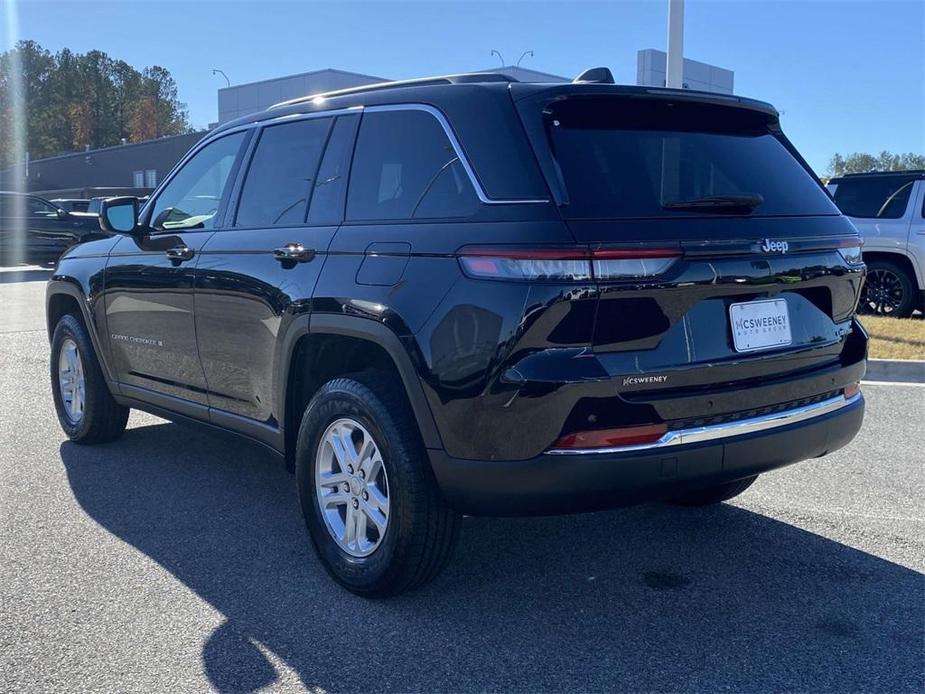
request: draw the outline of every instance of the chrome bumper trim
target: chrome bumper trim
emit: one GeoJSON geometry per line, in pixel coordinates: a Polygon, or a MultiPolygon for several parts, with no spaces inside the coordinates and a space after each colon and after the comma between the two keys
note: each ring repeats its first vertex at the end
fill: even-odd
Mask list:
{"type": "Polygon", "coordinates": [[[570,449],[552,449],[545,452],[550,455],[577,455],[618,453],[650,450],[744,435],[797,423],[830,413],[855,403],[862,397],[859,392],[849,398],[840,395],[821,402],[789,410],[757,417],[708,426],[670,431],[652,443],[602,448],[570,449]]]}

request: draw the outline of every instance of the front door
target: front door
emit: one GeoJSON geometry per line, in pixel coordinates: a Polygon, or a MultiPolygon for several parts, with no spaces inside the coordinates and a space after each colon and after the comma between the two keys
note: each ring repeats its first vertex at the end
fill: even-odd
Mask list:
{"type": "MultiPolygon", "coordinates": [[[[105,278],[105,308],[114,369],[125,394],[160,404],[166,404],[158,395],[169,396],[203,406],[207,404],[207,386],[197,350],[194,319],[194,276],[201,250],[220,224],[229,186],[243,150],[246,133],[238,132],[220,138],[202,147],[184,162],[147,207],[142,220],[150,232],[143,236],[121,238],[112,250],[105,278]]],[[[184,412],[181,402],[171,402],[172,407],[184,412]]]]}

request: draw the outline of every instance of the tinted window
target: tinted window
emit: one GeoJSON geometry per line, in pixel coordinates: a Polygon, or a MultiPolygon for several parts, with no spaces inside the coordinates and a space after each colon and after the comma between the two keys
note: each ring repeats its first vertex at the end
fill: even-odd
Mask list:
{"type": "Polygon", "coordinates": [[[37,198],[29,197],[26,203],[26,214],[31,217],[48,218],[52,218],[57,216],[57,208],[45,201],[37,198]]]}
{"type": "Polygon", "coordinates": [[[304,223],[308,202],[314,183],[320,159],[331,124],[331,118],[305,120],[264,128],[247,172],[237,213],[236,226],[259,227],[300,224],[304,223]]]}
{"type": "MultiPolygon", "coordinates": [[[[836,210],[813,176],[796,160],[783,143],[769,131],[766,115],[704,104],[685,104],[658,101],[596,98],[567,100],[555,106],[546,121],[549,138],[570,202],[563,210],[568,217],[585,218],[688,216],[717,212],[717,208],[665,209],[667,204],[713,196],[759,194],[763,200],[751,213],[756,216],[775,215],[835,214],[836,210]]],[[[735,207],[738,214],[749,213],[735,207]]]]}
{"type": "Polygon", "coordinates": [[[845,178],[839,181],[834,196],[836,203],[843,213],[850,216],[864,218],[878,218],[897,219],[904,215],[915,181],[914,177],[898,176],[876,176],[865,178],[845,178]]]}
{"type": "Polygon", "coordinates": [[[473,214],[479,201],[458,160],[456,153],[439,122],[430,114],[423,111],[408,110],[370,113],[363,115],[351,172],[347,206],[347,218],[357,220],[380,220],[431,217],[463,217],[473,214]]]}
{"type": "Polygon", "coordinates": [[[345,191],[356,129],[360,116],[341,116],[336,119],[314,186],[309,213],[309,222],[313,224],[337,224],[343,220],[345,191]]]}
{"type": "Polygon", "coordinates": [[[160,230],[197,229],[209,229],[214,227],[214,220],[245,133],[240,132],[221,138],[207,145],[196,153],[170,181],[155,201],[151,226],[160,230]]]}

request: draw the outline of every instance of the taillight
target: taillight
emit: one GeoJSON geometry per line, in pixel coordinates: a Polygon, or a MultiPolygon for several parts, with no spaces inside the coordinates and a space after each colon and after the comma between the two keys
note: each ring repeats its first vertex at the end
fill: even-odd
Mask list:
{"type": "Polygon", "coordinates": [[[464,272],[471,277],[485,279],[554,281],[572,281],[607,280],[652,277],[664,272],[681,256],[680,249],[664,248],[620,248],[590,249],[585,247],[555,248],[550,247],[516,248],[490,247],[465,247],[459,251],[459,260],[464,272]]]}
{"type": "Polygon", "coordinates": [[[680,257],[680,250],[666,248],[662,249],[653,248],[651,249],[599,249],[591,252],[594,276],[598,279],[646,278],[662,274],[680,257]]]}
{"type": "Polygon", "coordinates": [[[840,244],[838,251],[840,255],[848,264],[856,265],[863,263],[862,254],[862,242],[858,239],[845,239],[840,244]]]}
{"type": "Polygon", "coordinates": [[[655,443],[667,432],[667,426],[663,424],[644,425],[578,432],[566,435],[560,438],[553,444],[552,449],[556,450],[571,449],[593,449],[619,447],[655,443]]]}
{"type": "Polygon", "coordinates": [[[523,248],[519,249],[486,247],[482,248],[471,247],[460,250],[459,259],[465,273],[471,277],[489,279],[523,280],[584,281],[591,279],[591,269],[587,250],[579,248],[523,248]]]}

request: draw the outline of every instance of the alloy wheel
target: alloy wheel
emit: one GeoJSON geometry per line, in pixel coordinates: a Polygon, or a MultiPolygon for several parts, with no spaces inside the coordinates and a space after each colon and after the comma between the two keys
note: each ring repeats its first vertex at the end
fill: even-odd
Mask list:
{"type": "Polygon", "coordinates": [[[863,308],[870,313],[882,315],[891,315],[900,307],[904,299],[904,291],[902,281],[896,273],[887,269],[877,268],[869,271],[864,287],[864,294],[862,302],[863,308]]]}
{"type": "Polygon", "coordinates": [[[58,363],[58,377],[61,400],[67,417],[73,422],[79,422],[83,417],[86,398],[86,385],[81,356],[76,342],[70,338],[66,338],[61,345],[58,363]]]}
{"type": "Polygon", "coordinates": [[[369,431],[358,422],[349,418],[341,418],[330,424],[322,436],[316,453],[315,484],[317,501],[328,532],[342,550],[353,557],[367,557],[382,544],[388,526],[390,506],[387,475],[379,448],[369,431]]]}

